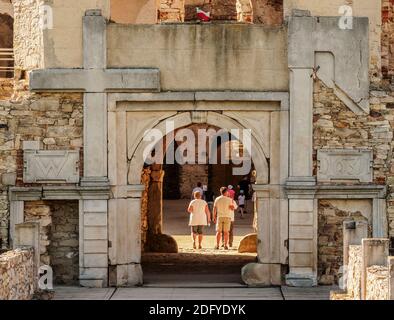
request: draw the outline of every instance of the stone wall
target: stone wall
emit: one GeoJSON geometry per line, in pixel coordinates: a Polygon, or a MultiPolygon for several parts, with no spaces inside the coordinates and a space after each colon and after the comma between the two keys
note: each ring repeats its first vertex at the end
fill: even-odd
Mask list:
{"type": "MultiPolygon", "coordinates": [[[[356,201],[320,200],[318,211],[318,278],[319,284],[326,285],[330,285],[337,284],[340,276],[339,272],[343,266],[343,223],[345,220],[368,221],[368,210],[370,215],[372,212],[371,202],[367,200],[356,201]],[[362,209],[366,209],[367,213],[362,209]]],[[[371,235],[371,219],[369,216],[369,232],[371,235]]]]}
{"type": "Polygon", "coordinates": [[[394,93],[383,91],[371,91],[370,96],[370,114],[357,115],[348,109],[335,95],[332,90],[326,87],[321,81],[317,80],[314,85],[314,130],[313,134],[314,150],[314,175],[317,171],[317,150],[323,148],[337,148],[366,149],[373,150],[373,182],[377,184],[388,186],[389,193],[387,203],[387,208],[390,236],[394,236],[394,195],[393,191],[394,181],[394,162],[392,150],[394,145],[393,140],[394,116],[394,93]]]}
{"type": "Polygon", "coordinates": [[[33,297],[34,291],[34,283],[35,279],[34,274],[34,253],[32,249],[18,249],[9,251],[0,255],[0,300],[29,300],[33,297]]]}
{"type": "Polygon", "coordinates": [[[367,268],[366,300],[389,300],[389,268],[386,266],[372,266],[367,268]]]}
{"type": "Polygon", "coordinates": [[[40,221],[40,260],[42,265],[49,265],[53,268],[54,276],[54,282],[58,284],[74,285],[78,283],[79,269],[78,257],[79,251],[79,218],[78,201],[35,201],[25,202],[25,221],[40,221]]]}
{"type": "Polygon", "coordinates": [[[382,55],[382,72],[383,78],[393,85],[394,85],[394,0],[382,0],[382,41],[381,45],[382,55]]]}
{"type": "Polygon", "coordinates": [[[51,210],[49,202],[41,201],[29,201],[24,203],[24,222],[38,221],[40,224],[40,263],[44,265],[51,265],[51,259],[49,253],[50,237],[50,233],[52,221],[51,210]]]}
{"type": "Polygon", "coordinates": [[[50,227],[48,253],[51,259],[50,264],[53,269],[54,275],[54,283],[65,285],[77,285],[79,276],[79,210],[78,201],[52,201],[50,204],[52,223],[50,227]]]}
{"type": "Polygon", "coordinates": [[[253,23],[263,24],[270,26],[280,26],[283,22],[283,0],[252,0],[253,16],[253,23]]]}
{"type": "Polygon", "coordinates": [[[369,19],[370,68],[371,82],[375,84],[379,85],[381,81],[381,51],[380,47],[381,41],[381,29],[382,25],[381,12],[381,0],[319,0],[284,0],[284,16],[290,16],[293,9],[309,10],[313,16],[340,16],[339,9],[342,5],[347,5],[351,7],[353,16],[360,17],[368,17],[369,19]]]}
{"type": "Polygon", "coordinates": [[[108,37],[108,66],[112,68],[137,67],[145,68],[154,66],[160,69],[161,91],[214,91],[218,90],[253,91],[287,91],[289,82],[287,54],[287,30],[283,27],[272,28],[261,25],[239,24],[170,24],[152,25],[128,25],[110,24],[107,29],[108,37]],[[145,39],[152,39],[148,43],[145,39]]]}
{"type": "Polygon", "coordinates": [[[183,22],[185,19],[185,5],[184,0],[159,0],[158,17],[158,22],[183,22]]]}
{"type": "Polygon", "coordinates": [[[42,68],[44,65],[44,58],[43,35],[42,29],[40,27],[40,6],[44,4],[44,0],[20,0],[18,1],[13,1],[14,7],[14,23],[16,27],[14,31],[15,68],[19,70],[32,70],[38,68],[42,68]]]}

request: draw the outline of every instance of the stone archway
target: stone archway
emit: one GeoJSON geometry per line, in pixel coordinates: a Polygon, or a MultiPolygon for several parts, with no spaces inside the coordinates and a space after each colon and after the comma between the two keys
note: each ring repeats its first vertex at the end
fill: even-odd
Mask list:
{"type": "Polygon", "coordinates": [[[280,158],[281,149],[285,154],[283,159],[287,159],[287,129],[280,131],[281,123],[286,123],[286,117],[282,117],[278,109],[274,112],[266,110],[230,111],[225,112],[209,111],[157,111],[152,112],[132,110],[133,108],[113,109],[109,114],[109,172],[113,193],[113,198],[109,200],[109,238],[111,245],[109,249],[110,273],[110,285],[132,285],[141,284],[143,280],[141,265],[141,237],[140,226],[141,204],[141,195],[144,188],[141,184],[141,174],[144,163],[143,154],[148,142],[143,140],[145,130],[156,129],[166,132],[166,121],[173,121],[173,129],[189,126],[194,123],[203,123],[227,130],[236,129],[252,129],[252,157],[255,168],[258,173],[254,187],[257,194],[258,212],[258,261],[262,266],[261,284],[268,285],[281,284],[282,278],[282,266],[287,260],[287,249],[286,245],[287,233],[287,202],[281,190],[281,181],[285,181],[287,164],[280,158]]]}

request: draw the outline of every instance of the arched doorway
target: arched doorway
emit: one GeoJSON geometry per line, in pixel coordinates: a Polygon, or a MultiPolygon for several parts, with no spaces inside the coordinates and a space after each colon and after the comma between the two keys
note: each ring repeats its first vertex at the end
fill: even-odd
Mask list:
{"type": "MultiPolygon", "coordinates": [[[[203,286],[224,283],[238,285],[242,284],[241,273],[241,268],[248,263],[257,262],[257,236],[253,227],[254,215],[253,205],[250,201],[246,201],[246,207],[250,210],[241,215],[241,210],[235,210],[230,236],[229,249],[225,251],[223,241],[221,241],[222,247],[218,250],[214,248],[216,244],[216,232],[214,224],[204,227],[204,237],[201,248],[193,248],[190,229],[188,225],[189,216],[187,209],[192,197],[192,190],[198,185],[202,186],[204,199],[208,202],[212,213],[213,199],[219,196],[219,188],[233,183],[234,197],[237,202],[242,201],[243,211],[245,207],[244,199],[246,195],[238,187],[238,181],[252,174],[253,166],[247,167],[247,174],[237,175],[236,168],[240,169],[242,164],[234,162],[242,155],[242,143],[237,144],[237,154],[232,159],[231,154],[235,154],[235,144],[238,140],[230,134],[224,137],[224,130],[203,124],[194,124],[181,128],[174,135],[177,141],[166,141],[170,150],[176,144],[175,153],[187,142],[180,142],[176,137],[181,130],[187,130],[194,137],[199,137],[202,132],[210,130],[213,139],[202,142],[209,144],[208,151],[201,151],[209,158],[214,158],[214,164],[208,164],[207,158],[201,159],[199,147],[202,141],[193,138],[193,148],[191,148],[195,158],[187,156],[191,163],[180,164],[175,161],[170,161],[165,154],[163,164],[145,165],[143,171],[143,180],[149,179],[149,183],[145,184],[145,196],[143,200],[144,205],[141,214],[142,224],[148,227],[143,230],[142,241],[142,265],[144,272],[144,283],[151,285],[186,285],[203,286]],[[212,152],[218,154],[213,157],[212,152]],[[249,237],[242,241],[245,236],[249,237]]],[[[164,139],[168,140],[169,133],[164,139]]],[[[157,143],[161,146],[164,142],[157,143]]]]}
{"type": "Polygon", "coordinates": [[[116,148],[110,149],[111,164],[114,168],[109,168],[110,172],[117,173],[116,177],[110,174],[116,184],[113,189],[118,191],[114,198],[110,199],[109,214],[109,237],[111,243],[123,243],[127,239],[127,246],[109,247],[110,264],[114,270],[122,270],[124,264],[129,263],[132,268],[129,272],[128,284],[142,283],[141,254],[141,233],[137,231],[141,223],[141,195],[145,187],[141,184],[141,172],[144,166],[144,151],[150,142],[144,140],[145,131],[153,129],[158,133],[169,132],[166,128],[166,123],[172,122],[172,131],[196,123],[209,125],[228,130],[235,129],[243,130],[247,128],[251,130],[251,140],[252,158],[257,172],[256,181],[254,188],[257,194],[258,219],[258,263],[262,265],[264,272],[264,284],[280,284],[283,275],[282,264],[286,259],[286,248],[282,239],[287,239],[286,224],[287,200],[283,199],[283,194],[280,190],[279,182],[288,173],[280,171],[287,160],[287,153],[281,161],[280,150],[280,143],[272,144],[272,141],[286,143],[286,136],[280,130],[281,117],[280,112],[262,111],[254,111],[235,111],[223,113],[214,111],[189,112],[157,111],[152,112],[144,111],[117,112],[116,116],[119,121],[111,132],[116,142],[116,148]],[[123,233],[124,223],[128,224],[136,232],[123,233]],[[127,219],[116,212],[123,209],[128,211],[127,219]],[[123,174],[127,172],[127,179],[123,174]],[[133,277],[129,276],[132,271],[133,277]]]}

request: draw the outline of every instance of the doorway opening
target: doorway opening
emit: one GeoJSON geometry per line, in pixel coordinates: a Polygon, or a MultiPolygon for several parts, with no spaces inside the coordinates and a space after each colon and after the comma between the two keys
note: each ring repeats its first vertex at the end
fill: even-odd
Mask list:
{"type": "Polygon", "coordinates": [[[211,286],[227,284],[242,285],[241,270],[244,265],[257,261],[257,227],[255,221],[255,210],[252,188],[256,174],[252,161],[249,168],[238,175],[235,169],[244,166],[244,162],[234,161],[232,155],[237,154],[238,158],[244,158],[245,153],[242,142],[230,134],[226,137],[218,128],[204,124],[194,124],[174,131],[175,139],[170,141],[167,135],[162,143],[167,151],[162,164],[145,164],[142,174],[142,180],[145,187],[142,203],[142,264],[145,285],[211,286]],[[203,199],[207,202],[212,216],[214,199],[220,195],[220,187],[230,187],[234,192],[234,200],[237,204],[245,196],[244,212],[242,218],[240,209],[234,210],[233,237],[230,236],[230,247],[226,251],[222,245],[224,241],[220,240],[219,249],[215,249],[216,241],[216,227],[213,222],[203,228],[202,249],[194,248],[189,223],[188,206],[193,197],[192,190],[199,185],[203,189],[203,199]],[[195,148],[188,149],[182,153],[191,161],[190,152],[193,152],[194,162],[181,164],[176,161],[168,161],[168,150],[178,150],[187,141],[176,139],[178,131],[188,129],[196,138],[201,130],[218,134],[209,143],[204,155],[208,158],[215,153],[218,162],[212,164],[209,159],[203,163],[198,162],[201,145],[197,140],[193,141],[195,148]]]}

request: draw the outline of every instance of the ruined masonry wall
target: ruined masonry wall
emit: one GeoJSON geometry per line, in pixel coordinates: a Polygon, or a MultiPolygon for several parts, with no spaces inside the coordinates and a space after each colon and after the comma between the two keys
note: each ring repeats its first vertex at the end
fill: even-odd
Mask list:
{"type": "MultiPolygon", "coordinates": [[[[337,284],[340,276],[339,272],[343,264],[343,223],[345,220],[368,221],[368,220],[351,202],[346,206],[353,209],[351,210],[345,210],[338,206],[338,201],[320,200],[319,202],[318,215],[318,280],[320,285],[330,285],[337,284]]],[[[367,200],[362,200],[366,208],[371,207],[367,200]]],[[[369,233],[371,234],[371,221],[369,221],[369,233]]]]}
{"type": "MultiPolygon", "coordinates": [[[[82,155],[83,137],[83,99],[81,94],[31,94],[26,91],[26,84],[24,81],[16,82],[16,90],[10,100],[0,96],[0,123],[6,126],[0,129],[0,176],[6,173],[17,173],[16,185],[23,186],[23,141],[28,140],[42,140],[44,149],[51,150],[80,150],[82,155]]],[[[2,192],[0,195],[0,237],[4,249],[8,244],[8,234],[9,214],[8,209],[9,205],[7,197],[7,186],[0,184],[2,192]]],[[[82,169],[82,157],[80,166],[82,169]]]]}
{"type": "MultiPolygon", "coordinates": [[[[314,174],[317,174],[317,150],[323,148],[342,148],[365,149],[373,150],[373,182],[377,184],[388,185],[387,210],[389,229],[389,236],[394,237],[394,195],[393,191],[394,183],[394,167],[393,150],[394,144],[393,139],[394,117],[394,93],[383,91],[371,91],[370,96],[370,113],[366,115],[357,115],[347,108],[335,95],[332,90],[328,88],[318,79],[314,85],[313,143],[314,145],[314,174]]],[[[334,237],[334,233],[330,234],[334,237]]],[[[331,229],[334,232],[335,228],[331,229]]]]}
{"type": "Polygon", "coordinates": [[[73,285],[78,284],[79,268],[79,218],[78,201],[35,201],[25,202],[25,221],[38,221],[40,224],[40,262],[44,265],[49,265],[53,268],[54,276],[54,283],[58,284],[73,285]]]}
{"type": "Polygon", "coordinates": [[[0,255],[0,300],[29,300],[33,297],[34,291],[34,253],[32,249],[17,249],[15,250],[6,252],[0,255]]]}
{"type": "Polygon", "coordinates": [[[44,0],[20,0],[18,1],[13,1],[14,7],[14,25],[18,27],[14,27],[14,42],[15,64],[15,69],[26,70],[32,70],[38,68],[42,68],[44,65],[44,58],[43,35],[41,28],[39,27],[40,19],[40,11],[39,7],[44,4],[44,0]]]}

